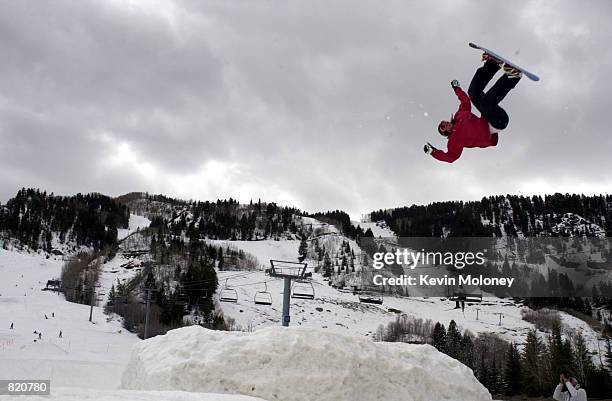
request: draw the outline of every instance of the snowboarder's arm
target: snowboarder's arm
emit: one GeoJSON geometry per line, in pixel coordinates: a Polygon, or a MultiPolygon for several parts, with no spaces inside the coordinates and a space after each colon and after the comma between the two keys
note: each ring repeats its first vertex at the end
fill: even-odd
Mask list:
{"type": "Polygon", "coordinates": [[[460,106],[458,112],[465,111],[471,112],[471,101],[469,97],[459,86],[458,86],[453,87],[453,88],[460,102],[460,106]]]}
{"type": "Polygon", "coordinates": [[[448,146],[447,152],[442,151],[438,149],[435,150],[431,153],[434,158],[441,161],[451,163],[458,159],[462,155],[463,146],[457,145],[451,141],[449,141],[448,146]]]}

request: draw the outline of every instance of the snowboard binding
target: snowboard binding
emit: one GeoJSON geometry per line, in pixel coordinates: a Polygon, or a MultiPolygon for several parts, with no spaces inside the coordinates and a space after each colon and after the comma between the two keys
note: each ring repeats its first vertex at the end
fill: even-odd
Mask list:
{"type": "Polygon", "coordinates": [[[501,69],[504,65],[504,61],[500,59],[496,58],[489,54],[485,52],[482,55],[482,61],[486,63],[486,62],[491,61],[495,62],[501,69]]]}
{"type": "Polygon", "coordinates": [[[522,72],[518,69],[508,64],[504,63],[503,68],[505,74],[510,78],[520,79],[522,76],[522,72]]]}

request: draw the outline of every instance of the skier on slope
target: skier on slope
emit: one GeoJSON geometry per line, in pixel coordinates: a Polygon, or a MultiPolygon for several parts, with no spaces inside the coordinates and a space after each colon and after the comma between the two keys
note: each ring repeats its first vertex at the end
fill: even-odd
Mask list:
{"type": "Polygon", "coordinates": [[[447,152],[437,149],[428,142],[424,147],[424,151],[440,161],[452,163],[460,157],[464,148],[482,148],[498,145],[498,132],[506,128],[509,121],[507,113],[499,105],[512,88],[516,86],[522,75],[521,71],[513,68],[485,53],[482,58],[485,63],[482,67],[478,68],[471,82],[468,90],[469,96],[462,90],[457,80],[452,80],[451,85],[460,101],[460,107],[450,121],[441,121],[438,126],[438,132],[448,139],[447,152]],[[505,74],[484,94],[484,89],[493,77],[502,67],[505,74]],[[474,115],[471,111],[472,104],[480,111],[481,117],[474,115]]]}

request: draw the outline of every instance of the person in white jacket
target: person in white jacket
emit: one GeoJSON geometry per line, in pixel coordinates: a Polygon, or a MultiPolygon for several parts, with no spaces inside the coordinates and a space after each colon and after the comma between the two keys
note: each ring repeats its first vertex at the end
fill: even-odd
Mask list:
{"type": "Polygon", "coordinates": [[[554,390],[553,399],[559,401],[587,401],[587,395],[585,390],[581,388],[577,380],[573,377],[566,378],[566,374],[562,373],[560,375],[560,382],[554,390]]]}

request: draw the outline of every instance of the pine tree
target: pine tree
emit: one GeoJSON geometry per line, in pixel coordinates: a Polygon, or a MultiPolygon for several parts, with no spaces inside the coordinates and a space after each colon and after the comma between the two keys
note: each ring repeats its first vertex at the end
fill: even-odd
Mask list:
{"type": "Polygon", "coordinates": [[[333,272],[333,267],[332,262],[330,256],[327,252],[325,252],[324,259],[323,267],[324,271],[323,277],[331,277],[331,276],[333,272]]]}
{"type": "Polygon", "coordinates": [[[224,261],[223,248],[220,247],[218,253],[218,262],[217,267],[219,271],[223,271],[224,269],[225,263],[224,261]]]}
{"type": "Polygon", "coordinates": [[[528,331],[522,356],[523,366],[523,374],[522,376],[523,388],[529,395],[534,396],[543,394],[545,385],[546,385],[544,378],[544,364],[543,362],[544,346],[535,329],[528,331]]]}
{"type": "Polygon", "coordinates": [[[302,262],[306,259],[308,251],[308,244],[305,236],[302,236],[298,251],[298,255],[299,255],[298,259],[301,263],[302,262]]]}
{"type": "Polygon", "coordinates": [[[486,352],[486,348],[480,350],[480,360],[478,361],[478,365],[476,371],[476,376],[480,383],[488,389],[490,389],[489,384],[490,376],[489,369],[486,363],[486,357],[485,359],[486,352]]]}
{"type": "Polygon", "coordinates": [[[580,384],[585,387],[589,387],[589,380],[595,371],[595,367],[591,357],[585,340],[581,333],[578,332],[574,334],[573,341],[573,368],[574,374],[580,384]]]}
{"type": "Polygon", "coordinates": [[[487,388],[494,394],[499,394],[503,393],[504,388],[503,387],[502,372],[494,355],[492,363],[488,372],[489,377],[488,380],[488,384],[487,388]]]}
{"type": "Polygon", "coordinates": [[[474,344],[470,333],[466,330],[463,335],[461,339],[459,358],[460,361],[474,371],[475,366],[474,351],[474,344]]]}
{"type": "Polygon", "coordinates": [[[453,358],[458,359],[460,354],[460,345],[462,337],[458,329],[455,321],[451,320],[448,327],[446,337],[447,340],[446,345],[446,353],[453,358]]]}
{"type": "Polygon", "coordinates": [[[117,295],[114,284],[113,284],[109,292],[108,297],[108,301],[106,304],[104,309],[106,313],[110,313],[112,309],[116,302],[117,295]]]}
{"type": "Polygon", "coordinates": [[[432,335],[432,344],[438,351],[446,353],[447,338],[446,331],[444,325],[437,322],[434,327],[432,335]]]}
{"type": "Polygon", "coordinates": [[[504,379],[504,393],[510,396],[518,394],[521,392],[521,363],[519,350],[516,344],[513,343],[509,345],[506,355],[506,366],[503,373],[504,379]]]}
{"type": "Polygon", "coordinates": [[[145,289],[153,289],[157,288],[157,284],[154,276],[152,271],[149,271],[145,281],[145,289]]]}
{"type": "Polygon", "coordinates": [[[552,386],[556,385],[557,381],[556,375],[562,370],[572,366],[572,352],[569,340],[564,341],[561,334],[561,329],[559,324],[555,322],[551,330],[551,334],[548,339],[548,342],[546,347],[546,351],[548,363],[547,368],[548,368],[547,377],[548,381],[547,386],[552,386]]]}

